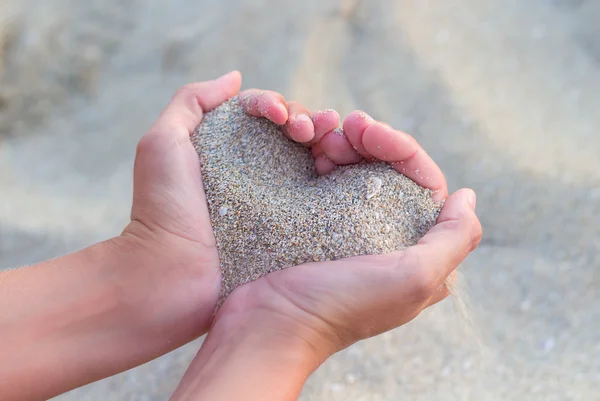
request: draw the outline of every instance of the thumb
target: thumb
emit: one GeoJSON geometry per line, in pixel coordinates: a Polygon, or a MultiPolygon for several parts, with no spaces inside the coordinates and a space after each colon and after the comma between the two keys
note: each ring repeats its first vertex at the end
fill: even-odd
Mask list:
{"type": "Polygon", "coordinates": [[[237,71],[233,71],[214,80],[189,84],[178,90],[145,137],[164,137],[164,141],[187,141],[202,120],[203,113],[212,110],[230,98],[238,94],[241,86],[241,74],[237,71]]]}
{"type": "Polygon", "coordinates": [[[138,220],[149,226],[156,226],[194,240],[211,242],[212,232],[201,232],[195,229],[208,220],[208,214],[199,165],[199,160],[189,137],[201,122],[204,112],[210,111],[238,93],[241,85],[241,74],[235,71],[214,80],[186,85],[177,92],[150,130],[140,141],[137,148],[134,172],[134,191],[132,213],[132,220],[138,220]]]}
{"type": "Polygon", "coordinates": [[[475,213],[476,199],[475,193],[469,189],[462,189],[450,196],[445,203],[439,216],[436,225],[414,246],[407,249],[404,255],[404,261],[416,268],[428,272],[425,274],[438,284],[444,281],[458,266],[478,245],[482,236],[482,227],[475,213]]]}
{"type": "MultiPolygon", "coordinates": [[[[379,256],[381,269],[374,269],[365,281],[371,283],[371,288],[377,288],[378,298],[374,305],[387,299],[392,301],[382,306],[380,310],[401,311],[408,305],[419,306],[413,311],[419,313],[423,308],[440,301],[448,295],[447,291],[439,291],[442,284],[459,265],[479,244],[482,234],[481,225],[475,213],[475,193],[469,189],[462,189],[450,196],[445,203],[439,216],[437,223],[417,244],[403,251],[379,256]],[[390,309],[390,304],[395,306],[390,309]]],[[[405,316],[401,314],[388,313],[388,322],[382,326],[386,329],[395,327],[406,322],[405,316]]]]}

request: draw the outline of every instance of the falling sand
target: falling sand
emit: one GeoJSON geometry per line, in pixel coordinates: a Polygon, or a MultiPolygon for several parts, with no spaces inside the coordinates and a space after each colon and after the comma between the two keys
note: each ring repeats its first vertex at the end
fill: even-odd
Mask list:
{"type": "Polygon", "coordinates": [[[246,115],[236,97],[208,113],[192,138],[201,160],[202,172],[213,227],[220,256],[222,275],[221,303],[236,287],[274,271],[308,262],[332,260],[360,255],[390,253],[414,245],[435,223],[442,205],[433,201],[430,190],[421,187],[385,163],[365,163],[337,168],[332,174],[319,177],[316,173],[313,159],[309,150],[285,137],[278,126],[265,119],[246,115]]]}

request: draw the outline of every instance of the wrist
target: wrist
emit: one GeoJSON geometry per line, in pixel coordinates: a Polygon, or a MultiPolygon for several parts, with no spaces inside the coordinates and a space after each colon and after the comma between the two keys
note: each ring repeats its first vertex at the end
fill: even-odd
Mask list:
{"type": "Polygon", "coordinates": [[[229,348],[236,351],[235,345],[240,344],[246,350],[273,362],[277,365],[292,367],[299,375],[307,377],[314,372],[329,355],[313,341],[309,340],[302,334],[293,329],[296,325],[283,324],[279,319],[274,319],[261,311],[255,311],[245,316],[218,316],[210,330],[212,339],[206,343],[209,348],[229,348]]]}
{"type": "Polygon", "coordinates": [[[327,358],[302,336],[292,335],[288,331],[289,326],[280,325],[276,320],[263,315],[259,310],[246,315],[218,314],[206,339],[172,399],[173,401],[222,400],[243,399],[249,401],[269,399],[279,401],[297,400],[307,379],[320,365],[327,358]]]}
{"type": "Polygon", "coordinates": [[[178,347],[204,334],[208,331],[220,289],[219,270],[204,269],[201,250],[190,249],[190,244],[179,238],[149,234],[145,236],[138,233],[134,235],[124,234],[105,243],[107,250],[116,261],[117,269],[120,273],[116,275],[113,284],[126,318],[124,325],[136,329],[143,328],[143,340],[152,342],[159,355],[178,347]]]}

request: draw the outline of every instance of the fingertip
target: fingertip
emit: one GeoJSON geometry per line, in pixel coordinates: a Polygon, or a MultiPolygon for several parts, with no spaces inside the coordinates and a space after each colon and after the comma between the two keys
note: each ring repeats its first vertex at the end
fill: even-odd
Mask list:
{"type": "Polygon", "coordinates": [[[338,112],[332,109],[326,109],[324,110],[320,110],[315,113],[312,119],[314,124],[315,135],[313,139],[313,143],[320,142],[324,135],[336,129],[340,126],[340,117],[338,112]]]}
{"type": "Polygon", "coordinates": [[[280,126],[285,125],[289,117],[289,113],[282,95],[272,92],[264,92],[256,96],[256,102],[259,114],[263,117],[280,126]]]}
{"type": "Polygon", "coordinates": [[[253,116],[266,118],[276,124],[282,126],[288,121],[288,111],[284,97],[280,94],[275,92],[255,89],[249,89],[240,93],[240,103],[246,113],[253,116]]]}
{"type": "Polygon", "coordinates": [[[362,158],[360,154],[354,148],[345,135],[342,129],[336,129],[326,134],[320,142],[320,144],[325,153],[331,161],[338,165],[344,165],[358,163],[362,158]]]}
{"type": "Polygon", "coordinates": [[[482,237],[482,228],[479,220],[471,207],[469,198],[472,191],[468,189],[462,189],[449,196],[442,209],[436,223],[416,245],[407,249],[405,254],[414,265],[436,270],[438,276],[445,279],[479,244],[482,237]]]}
{"type": "Polygon", "coordinates": [[[159,131],[171,135],[175,132],[180,134],[189,136],[196,128],[202,119],[203,113],[212,110],[238,94],[241,86],[241,76],[239,71],[233,71],[220,77],[208,81],[191,83],[179,88],[169,103],[161,113],[159,118],[150,130],[154,132],[159,131]]]}
{"type": "Polygon", "coordinates": [[[353,112],[344,119],[343,126],[344,131],[350,142],[359,154],[366,159],[370,159],[374,156],[369,153],[363,144],[363,134],[368,127],[376,121],[374,119],[362,110],[358,110],[353,112]]]}
{"type": "Polygon", "coordinates": [[[356,110],[349,114],[344,120],[344,125],[346,125],[350,128],[354,128],[356,126],[363,131],[368,126],[376,122],[369,114],[362,110],[356,110]]]}
{"type": "Polygon", "coordinates": [[[439,167],[433,160],[421,147],[413,137],[403,132],[394,129],[388,125],[380,122],[374,122],[365,129],[362,138],[362,142],[367,152],[377,159],[391,163],[395,169],[418,184],[435,192],[432,198],[436,201],[441,201],[447,198],[447,184],[444,175],[439,167]]]}
{"type": "Polygon", "coordinates": [[[448,197],[445,202],[437,222],[440,223],[451,220],[459,220],[464,214],[470,214],[474,212],[476,199],[475,198],[475,193],[472,189],[464,188],[457,191],[448,197]]]}
{"type": "Polygon", "coordinates": [[[242,76],[240,72],[235,70],[221,76],[214,81],[221,89],[223,95],[228,99],[238,94],[241,88],[242,82],[242,76]]]}
{"type": "Polygon", "coordinates": [[[282,100],[277,99],[275,104],[271,107],[267,107],[265,113],[265,117],[272,121],[274,123],[278,125],[285,125],[289,118],[289,114],[287,109],[282,100]]]}
{"type": "Polygon", "coordinates": [[[233,70],[223,75],[216,79],[216,81],[220,81],[221,82],[226,81],[230,81],[234,83],[238,83],[238,81],[241,87],[242,80],[242,76],[241,72],[237,70],[233,70]]]}
{"type": "Polygon", "coordinates": [[[469,253],[476,249],[480,242],[482,237],[482,225],[475,212],[475,193],[472,189],[464,188],[457,191],[448,198],[440,213],[437,224],[451,222],[456,223],[449,226],[448,230],[453,230],[457,240],[461,240],[465,247],[465,252],[469,253]]]}
{"type": "Polygon", "coordinates": [[[314,125],[312,119],[308,115],[304,114],[298,114],[296,115],[291,115],[289,118],[287,131],[292,140],[301,143],[305,143],[310,142],[314,138],[315,134],[314,129],[314,125]]]}
{"type": "Polygon", "coordinates": [[[476,196],[475,191],[469,188],[464,188],[462,189],[461,189],[456,192],[456,196],[460,196],[460,200],[463,207],[467,208],[473,211],[475,210],[476,202],[476,196]]]}
{"type": "Polygon", "coordinates": [[[373,117],[372,117],[367,113],[363,110],[358,110],[355,112],[355,116],[360,119],[370,124],[371,123],[375,121],[373,117]]]}
{"type": "Polygon", "coordinates": [[[318,156],[315,160],[315,168],[317,172],[317,174],[321,176],[326,175],[332,172],[336,168],[336,164],[332,161],[325,155],[320,155],[322,156],[318,156]]]}

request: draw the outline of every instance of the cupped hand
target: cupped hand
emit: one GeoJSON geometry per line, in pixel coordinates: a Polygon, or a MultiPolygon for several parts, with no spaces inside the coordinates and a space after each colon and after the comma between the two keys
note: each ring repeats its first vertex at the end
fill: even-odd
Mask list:
{"type": "Polygon", "coordinates": [[[273,338],[285,339],[286,348],[294,337],[302,344],[308,344],[319,360],[323,361],[332,354],[358,341],[381,333],[407,323],[428,307],[446,298],[450,292],[445,284],[453,279],[453,273],[462,261],[478,246],[482,233],[480,223],[475,213],[476,197],[471,189],[462,189],[448,197],[447,184],[440,169],[412,137],[372,118],[360,111],[349,115],[343,123],[344,135],[326,133],[313,143],[308,142],[317,160],[325,154],[331,170],[337,164],[352,164],[364,159],[389,162],[399,171],[423,186],[433,190],[437,199],[445,202],[436,224],[416,245],[403,251],[382,255],[363,256],[328,262],[309,263],[275,272],[240,287],[231,294],[217,314],[214,325],[220,332],[235,330],[255,330],[270,339],[271,346],[276,347],[273,338]]]}
{"type": "Polygon", "coordinates": [[[232,72],[215,80],[187,85],[177,92],[156,122],[138,143],[134,172],[134,189],[131,221],[116,242],[132,252],[138,266],[134,272],[138,285],[123,289],[132,303],[140,299],[157,300],[153,318],[159,322],[159,326],[171,332],[172,341],[156,352],[166,352],[205,333],[209,327],[218,299],[220,284],[219,257],[209,216],[198,156],[189,137],[201,122],[204,114],[239,94],[247,114],[268,118],[281,126],[284,134],[298,142],[315,142],[315,134],[323,136],[339,124],[339,116],[333,111],[318,112],[320,116],[314,119],[307,116],[307,109],[295,102],[286,102],[282,95],[273,92],[253,89],[240,93],[241,77],[240,72],[232,72]]]}

